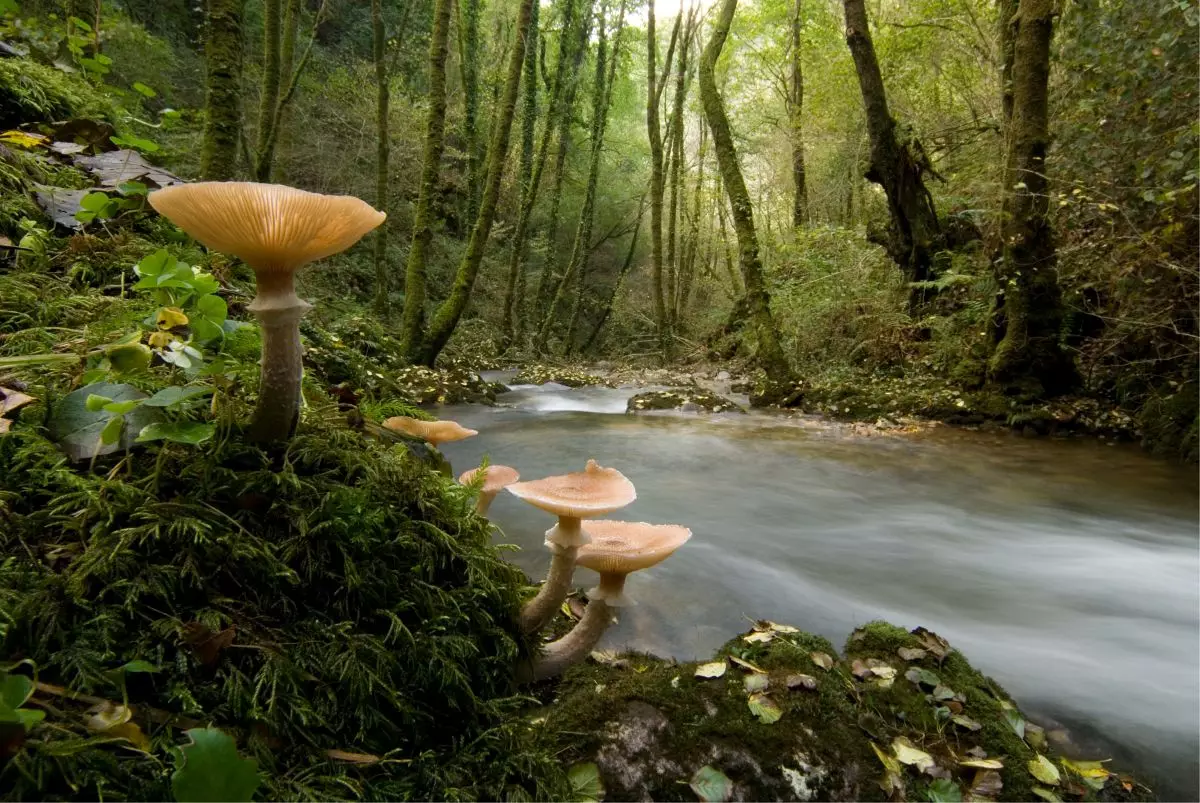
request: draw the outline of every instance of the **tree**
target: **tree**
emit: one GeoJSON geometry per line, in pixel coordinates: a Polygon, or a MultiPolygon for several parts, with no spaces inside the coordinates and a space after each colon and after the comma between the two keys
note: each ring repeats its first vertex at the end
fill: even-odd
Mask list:
{"type": "Polygon", "coordinates": [[[468,210],[467,219],[473,219],[478,210],[482,162],[478,131],[479,87],[479,21],[481,0],[460,0],[459,5],[461,12],[459,23],[460,60],[464,99],[463,132],[468,154],[468,210]]]}
{"type": "Polygon", "coordinates": [[[1053,0],[1020,0],[1018,11],[1006,23],[1012,27],[1011,120],[1007,138],[1005,197],[1001,218],[1002,256],[996,263],[1000,293],[993,316],[995,347],[989,366],[989,379],[1018,394],[1033,398],[1061,393],[1076,384],[1077,377],[1072,360],[1061,348],[1062,303],[1056,275],[1056,254],[1052,229],[1048,216],[1048,182],[1045,163],[1049,140],[1048,91],[1053,15],[1053,0]]]}
{"type": "Polygon", "coordinates": [[[401,333],[401,340],[405,354],[411,360],[416,359],[422,342],[426,293],[426,263],[433,232],[433,197],[436,191],[444,145],[446,106],[446,63],[448,52],[448,33],[452,0],[435,0],[429,50],[428,89],[429,108],[427,114],[421,177],[406,268],[405,297],[401,333]]]}
{"type": "MultiPolygon", "coordinates": [[[[388,209],[389,179],[389,129],[388,122],[390,90],[386,60],[386,39],[381,0],[371,0],[373,47],[377,86],[377,144],[376,207],[387,215],[388,209]]],[[[376,288],[374,304],[376,314],[382,316],[387,315],[389,288],[386,261],[387,235],[388,226],[386,219],[376,232],[373,247],[373,254],[376,288]]]]}
{"type": "Polygon", "coordinates": [[[589,350],[601,332],[611,314],[613,306],[622,286],[624,280],[633,265],[643,218],[645,199],[643,194],[639,200],[636,218],[632,233],[628,250],[606,301],[601,308],[600,315],[591,333],[578,351],[585,353],[589,350]]]}
{"type": "Polygon", "coordinates": [[[204,180],[219,181],[236,178],[237,153],[241,130],[241,78],[243,57],[242,22],[244,0],[208,0],[204,40],[206,76],[206,93],[204,131],[201,146],[201,176],[204,180]]]}
{"type": "Polygon", "coordinates": [[[728,36],[737,5],[737,0],[722,0],[710,38],[702,53],[699,69],[699,88],[704,113],[710,129],[718,166],[730,201],[730,211],[738,241],[739,259],[746,290],[745,296],[757,341],[756,361],[766,374],[770,386],[763,395],[763,400],[768,402],[781,401],[792,392],[793,380],[790,367],[782,349],[770,310],[770,300],[761,264],[751,202],[738,161],[729,123],[715,80],[715,66],[728,36]]]}
{"type": "Polygon", "coordinates": [[[651,253],[655,315],[661,356],[664,362],[669,360],[671,347],[668,315],[664,283],[663,248],[664,166],[662,134],[659,119],[659,104],[680,29],[682,15],[676,18],[661,79],[656,74],[657,44],[656,38],[654,5],[652,1],[648,6],[647,39],[647,127],[650,147],[651,169],[650,202],[651,210],[651,253]]]}
{"type": "MultiPolygon", "coordinates": [[[[682,39],[675,71],[675,88],[668,132],[670,139],[670,203],[667,209],[668,218],[667,229],[666,262],[667,274],[664,292],[666,301],[668,325],[673,332],[675,326],[682,253],[679,229],[679,220],[683,212],[681,204],[682,178],[686,161],[684,157],[684,104],[687,92],[688,59],[695,32],[695,7],[692,8],[683,27],[682,39]]],[[[681,18],[683,13],[681,1],[681,18]]]]}
{"type": "Polygon", "coordinates": [[[489,148],[485,184],[479,212],[449,295],[436,312],[420,350],[415,352],[417,362],[431,367],[452,334],[467,305],[493,224],[504,170],[507,161],[508,147],[523,67],[526,47],[531,45],[529,39],[533,0],[520,0],[514,45],[511,51],[503,93],[493,124],[491,144],[489,148]]]}
{"type": "MultiPolygon", "coordinates": [[[[932,198],[923,181],[923,174],[931,169],[923,148],[914,136],[901,138],[889,109],[883,80],[869,28],[864,0],[844,0],[846,39],[854,61],[864,105],[870,142],[870,164],[865,177],[882,188],[888,200],[890,223],[886,238],[879,239],[910,283],[928,282],[933,276],[933,257],[938,248],[940,228],[932,198]]],[[[918,310],[927,298],[926,290],[914,286],[910,293],[910,311],[918,310]]]]}
{"type": "Polygon", "coordinates": [[[809,218],[803,136],[803,109],[804,89],[802,63],[802,50],[803,0],[795,0],[790,23],[791,40],[790,45],[790,61],[791,73],[788,87],[787,108],[790,126],[791,162],[794,191],[792,211],[792,225],[797,228],[807,223],[809,218]]]}

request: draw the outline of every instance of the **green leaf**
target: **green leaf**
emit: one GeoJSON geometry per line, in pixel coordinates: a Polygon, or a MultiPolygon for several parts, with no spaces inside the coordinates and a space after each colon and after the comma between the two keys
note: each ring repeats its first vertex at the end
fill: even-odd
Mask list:
{"type": "Polygon", "coordinates": [[[927,793],[927,799],[936,803],[951,802],[958,802],[963,800],[962,793],[958,786],[952,781],[948,779],[937,779],[930,784],[927,793]]]}
{"type": "Polygon", "coordinates": [[[152,423],[142,429],[137,438],[138,443],[164,440],[189,445],[197,445],[210,439],[215,432],[215,425],[210,423],[194,422],[168,422],[166,423],[152,423]]]}
{"type": "Polygon", "coordinates": [[[136,265],[134,269],[138,276],[143,277],[159,276],[169,266],[173,267],[174,261],[165,249],[162,249],[144,258],[136,265]]]}
{"type": "Polygon", "coordinates": [[[87,396],[100,395],[114,401],[145,399],[147,395],[131,385],[99,382],[79,389],[66,396],[56,405],[49,422],[49,435],[72,460],[86,460],[98,455],[105,455],[121,449],[128,449],[134,442],[135,436],[143,427],[160,419],[161,411],[140,406],[125,417],[128,424],[117,443],[102,443],[99,436],[113,416],[103,411],[89,411],[86,405],[87,396]]]}
{"type": "Polygon", "coordinates": [[[781,718],[783,713],[779,707],[767,694],[761,693],[751,694],[748,700],[748,706],[752,714],[764,724],[773,724],[781,718]]]}
{"type": "Polygon", "coordinates": [[[1023,739],[1025,734],[1025,721],[1021,715],[1015,708],[1004,708],[1003,711],[1004,718],[1011,728],[1019,737],[1023,739]]]}
{"type": "Polygon", "coordinates": [[[15,15],[19,12],[19,8],[17,4],[16,0],[0,0],[0,15],[15,15]]]}
{"type": "Polygon", "coordinates": [[[154,407],[173,408],[178,406],[183,402],[212,393],[214,388],[207,386],[170,386],[159,391],[142,403],[146,406],[154,407]]]}
{"type": "Polygon", "coordinates": [[[222,731],[211,727],[202,729],[197,728],[186,731],[192,743],[179,748],[175,771],[172,776],[172,792],[179,803],[206,803],[210,801],[250,801],[261,780],[257,772],[257,761],[243,758],[238,753],[233,739],[222,731]]]}
{"type": "Polygon", "coordinates": [[[124,136],[116,136],[110,137],[110,141],[120,147],[126,147],[145,152],[150,153],[156,152],[159,148],[158,144],[150,140],[138,137],[131,134],[124,136]]]}
{"type": "Polygon", "coordinates": [[[103,395],[95,394],[89,394],[86,399],[85,406],[86,410],[90,412],[97,412],[101,410],[113,400],[103,395]]]}
{"type": "Polygon", "coordinates": [[[20,708],[29,698],[32,694],[34,689],[34,681],[25,675],[4,673],[0,674],[0,705],[13,709],[20,708]]]}
{"type": "Polygon", "coordinates": [[[102,406],[102,409],[117,416],[122,416],[130,412],[142,403],[142,400],[131,400],[116,402],[110,402],[102,406]]]}
{"type": "Polygon", "coordinates": [[[911,667],[905,673],[905,678],[914,684],[928,686],[934,689],[941,684],[940,678],[930,670],[918,667],[911,667]]]}
{"type": "Polygon", "coordinates": [[[148,186],[142,182],[136,181],[127,181],[118,185],[118,191],[125,196],[145,196],[148,192],[148,186]]]}
{"type": "Polygon", "coordinates": [[[1061,779],[1059,771],[1053,762],[1044,755],[1038,754],[1036,758],[1028,762],[1028,768],[1030,772],[1037,780],[1049,785],[1058,785],[1061,779]]]}
{"type": "Polygon", "coordinates": [[[1059,795],[1052,790],[1044,787],[1034,786],[1031,791],[1038,797],[1051,803],[1061,803],[1062,799],[1059,795]]]}
{"type": "Polygon", "coordinates": [[[105,350],[105,355],[109,360],[114,371],[121,374],[142,372],[149,367],[153,354],[150,348],[139,342],[118,344],[105,350]]]}
{"type": "Polygon", "coordinates": [[[689,783],[690,787],[702,803],[717,803],[730,800],[733,792],[733,783],[724,773],[710,765],[704,765],[694,774],[689,783]]]}
{"type": "Polygon", "coordinates": [[[134,82],[131,87],[140,94],[148,98],[152,98],[157,96],[157,92],[150,87],[140,82],[134,82]]]}
{"type": "Polygon", "coordinates": [[[595,803],[602,800],[605,794],[605,790],[602,784],[598,766],[594,763],[589,763],[574,764],[568,771],[568,779],[574,794],[574,800],[580,803],[595,803]]]}
{"type": "Polygon", "coordinates": [[[115,445],[119,440],[125,424],[125,420],[123,416],[115,415],[107,421],[100,431],[99,438],[100,443],[104,445],[115,445]]]}
{"type": "Polygon", "coordinates": [[[219,324],[223,322],[227,316],[227,304],[223,298],[215,295],[208,294],[203,295],[196,299],[195,304],[195,308],[201,315],[214,323],[219,324]]]}
{"type": "Polygon", "coordinates": [[[161,671],[161,668],[149,662],[142,660],[132,660],[117,668],[116,671],[128,673],[155,673],[161,671]]]}

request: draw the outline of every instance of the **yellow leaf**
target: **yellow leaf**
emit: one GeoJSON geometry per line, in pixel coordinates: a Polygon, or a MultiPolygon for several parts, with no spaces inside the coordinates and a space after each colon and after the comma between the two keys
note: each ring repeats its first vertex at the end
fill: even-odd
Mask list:
{"type": "Polygon", "coordinates": [[[1039,754],[1035,759],[1028,762],[1028,768],[1030,772],[1037,780],[1050,785],[1058,785],[1060,782],[1060,774],[1058,768],[1045,756],[1039,754]]]}
{"type": "Polygon", "coordinates": [[[885,752],[877,745],[873,742],[870,743],[875,753],[888,772],[897,774],[901,772],[901,767],[898,761],[890,755],[885,752]]]}
{"type": "Polygon", "coordinates": [[[983,769],[1002,769],[1004,765],[1000,759],[973,759],[959,762],[961,766],[983,769]]]}
{"type": "Polygon", "coordinates": [[[1064,758],[1062,761],[1063,766],[1081,777],[1104,780],[1112,773],[1104,767],[1102,761],[1074,761],[1064,758]]]}
{"type": "Polygon", "coordinates": [[[2,142],[24,148],[31,148],[44,145],[49,139],[45,136],[17,130],[8,130],[0,134],[0,142],[2,142]]]}
{"type": "Polygon", "coordinates": [[[743,635],[743,640],[749,643],[768,643],[775,638],[775,632],[769,631],[756,631],[744,636],[743,635]]]}
{"type": "Polygon", "coordinates": [[[157,313],[156,323],[160,330],[167,330],[186,325],[189,319],[183,311],[177,307],[162,307],[157,313]]]}
{"type": "Polygon", "coordinates": [[[727,665],[723,659],[722,661],[703,664],[699,665],[696,669],[694,675],[701,678],[721,678],[725,673],[727,665]]]}
{"type": "Polygon", "coordinates": [[[932,756],[916,747],[907,739],[903,737],[896,737],[892,743],[892,749],[896,758],[900,763],[914,766],[920,771],[933,766],[934,762],[932,756]]]}
{"type": "Polygon", "coordinates": [[[829,655],[823,652],[812,652],[810,656],[814,664],[827,671],[833,667],[834,661],[829,655]]]}
{"type": "Polygon", "coordinates": [[[148,341],[151,347],[160,349],[166,347],[175,337],[169,332],[163,331],[159,331],[150,334],[148,341]]]}

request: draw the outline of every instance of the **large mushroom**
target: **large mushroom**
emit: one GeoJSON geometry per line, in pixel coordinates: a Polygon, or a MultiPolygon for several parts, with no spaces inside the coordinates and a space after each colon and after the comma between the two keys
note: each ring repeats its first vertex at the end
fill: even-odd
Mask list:
{"type": "Polygon", "coordinates": [[[453,442],[477,435],[479,431],[463,427],[453,420],[437,420],[429,421],[403,416],[395,416],[384,420],[381,424],[384,428],[423,440],[436,447],[443,443],[453,442]]]}
{"type": "Polygon", "coordinates": [[[301,398],[302,353],[298,323],[312,306],[295,295],[294,273],[305,265],[347,249],[384,221],[386,215],[355,197],[316,194],[281,185],[240,182],[203,182],[174,185],[151,193],[148,200],[154,208],[208,248],[238,256],[254,270],[258,292],[248,308],[257,316],[262,329],[261,380],[258,401],[250,426],[249,437],[260,442],[288,438],[298,422],[301,398]]]}
{"type": "Polygon", "coordinates": [[[529,679],[540,680],[555,676],[589,655],[611,622],[613,609],[632,604],[624,594],[625,579],[629,573],[656,565],[667,558],[690,538],[692,532],[688,528],[676,525],[659,525],[637,522],[600,520],[587,523],[592,541],[579,549],[575,563],[600,573],[600,585],[588,592],[589,602],[581,619],[565,636],[546,646],[542,657],[534,662],[529,672],[529,679]]]}
{"type": "Polygon", "coordinates": [[[539,592],[523,609],[520,616],[520,624],[524,632],[531,633],[541,629],[557,610],[569,592],[578,549],[591,540],[582,526],[582,519],[604,515],[623,507],[636,499],[636,491],[632,483],[617,469],[600,467],[594,460],[589,460],[584,471],[508,485],[507,490],[532,505],[559,517],[557,524],[545,533],[545,545],[553,553],[547,578],[539,592]]]}
{"type": "Polygon", "coordinates": [[[508,466],[492,464],[485,467],[480,467],[466,471],[459,478],[459,482],[464,485],[470,484],[480,472],[484,473],[483,484],[476,503],[476,510],[481,515],[485,515],[492,502],[501,490],[519,480],[519,474],[516,469],[508,466]]]}

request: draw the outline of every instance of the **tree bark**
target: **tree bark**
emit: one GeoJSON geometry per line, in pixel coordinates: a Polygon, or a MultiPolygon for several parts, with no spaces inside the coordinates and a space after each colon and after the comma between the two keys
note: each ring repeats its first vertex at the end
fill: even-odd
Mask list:
{"type": "Polygon", "coordinates": [[[676,321],[680,320],[686,313],[694,281],[696,256],[698,250],[699,226],[703,193],[704,175],[704,166],[707,154],[707,129],[701,125],[696,184],[694,193],[693,206],[683,264],[684,268],[680,281],[679,296],[674,317],[676,321]]]}
{"type": "MultiPolygon", "coordinates": [[[[683,213],[681,202],[683,173],[686,165],[684,154],[684,106],[687,90],[686,80],[688,69],[688,59],[694,34],[694,7],[684,24],[680,49],[675,72],[675,88],[669,132],[673,156],[670,167],[670,201],[668,212],[666,263],[667,275],[665,294],[667,305],[668,324],[673,332],[675,326],[681,267],[680,219],[683,213]]],[[[683,15],[682,2],[679,16],[683,15]]]]}
{"type": "Polygon", "coordinates": [[[479,84],[479,73],[478,64],[480,0],[459,0],[462,16],[459,27],[461,51],[461,69],[464,97],[463,133],[468,155],[468,201],[467,220],[473,220],[478,210],[480,191],[482,160],[478,130],[479,84]]]}
{"type": "Polygon", "coordinates": [[[677,18],[668,51],[663,81],[658,80],[656,69],[657,47],[655,25],[654,2],[648,3],[647,41],[647,126],[651,159],[651,254],[655,313],[661,357],[664,362],[669,361],[671,348],[668,315],[665,294],[663,260],[664,161],[662,135],[659,120],[659,102],[666,72],[670,67],[673,53],[681,22],[681,17],[677,18]]]}
{"type": "Polygon", "coordinates": [[[737,237],[741,270],[746,289],[746,298],[757,341],[756,361],[764,371],[771,386],[762,397],[769,402],[781,399],[792,392],[793,378],[771,315],[769,296],[760,260],[752,207],[746,185],[740,169],[727,115],[715,81],[715,66],[727,38],[737,5],[737,0],[722,0],[711,35],[701,57],[699,71],[699,86],[703,109],[711,132],[713,145],[721,175],[730,201],[730,211],[737,237]]]}
{"type": "MultiPolygon", "coordinates": [[[[889,110],[883,81],[870,32],[863,0],[844,0],[847,42],[854,61],[863,98],[870,141],[870,165],[865,178],[881,186],[888,200],[890,227],[884,244],[890,256],[900,267],[906,280],[911,283],[930,281],[933,276],[933,257],[938,248],[940,229],[933,203],[922,177],[929,165],[920,143],[914,138],[899,139],[896,123],[889,110]]],[[[914,286],[910,292],[910,312],[916,312],[928,298],[928,291],[914,286]]]]}
{"type": "Polygon", "coordinates": [[[791,23],[791,71],[788,100],[788,110],[790,126],[792,172],[794,185],[793,208],[793,227],[798,228],[807,223],[809,218],[803,136],[802,114],[804,93],[801,37],[803,20],[802,16],[803,0],[795,0],[791,23]]]}
{"type": "Polygon", "coordinates": [[[449,296],[438,309],[417,359],[421,364],[432,366],[452,334],[469,300],[495,216],[504,169],[507,161],[508,148],[528,39],[533,3],[538,0],[521,0],[518,12],[514,45],[510,54],[503,94],[496,111],[488,157],[487,174],[479,213],[471,233],[466,253],[461,261],[449,296]]]}
{"type": "Polygon", "coordinates": [[[433,197],[436,192],[444,141],[446,108],[446,67],[451,0],[435,0],[429,54],[429,108],[427,116],[421,180],[413,222],[412,237],[406,267],[405,296],[401,334],[404,354],[412,361],[422,350],[425,299],[426,295],[426,263],[429,246],[432,239],[433,197]]]}
{"type": "Polygon", "coordinates": [[[1053,35],[1053,0],[1020,0],[1018,12],[1010,21],[1013,26],[1012,107],[1002,221],[1003,255],[997,263],[997,282],[1001,291],[993,316],[993,334],[996,344],[989,366],[989,379],[1007,392],[1030,399],[1062,393],[1078,382],[1072,359],[1062,350],[1059,336],[1063,314],[1061,296],[1056,277],[1056,253],[1048,211],[1048,185],[1045,162],[1049,142],[1048,91],[1051,40],[1053,35]]]}
{"type": "Polygon", "coordinates": [[[269,148],[276,109],[278,105],[280,78],[280,51],[282,24],[282,0],[264,0],[263,73],[258,121],[254,174],[257,181],[270,181],[270,165],[265,158],[269,148]]]}
{"type": "MultiPolygon", "coordinates": [[[[387,214],[389,210],[389,99],[390,91],[386,58],[386,39],[381,0],[371,0],[373,45],[377,86],[377,151],[376,208],[387,214]]],[[[375,234],[373,249],[376,291],[374,304],[376,315],[387,316],[388,308],[389,286],[386,256],[388,225],[386,219],[375,234]]]]}
{"type": "Polygon", "coordinates": [[[201,149],[201,177],[207,181],[224,181],[236,178],[237,155],[241,128],[241,78],[243,57],[242,20],[244,0],[209,0],[204,43],[207,82],[205,123],[201,149]]]}

